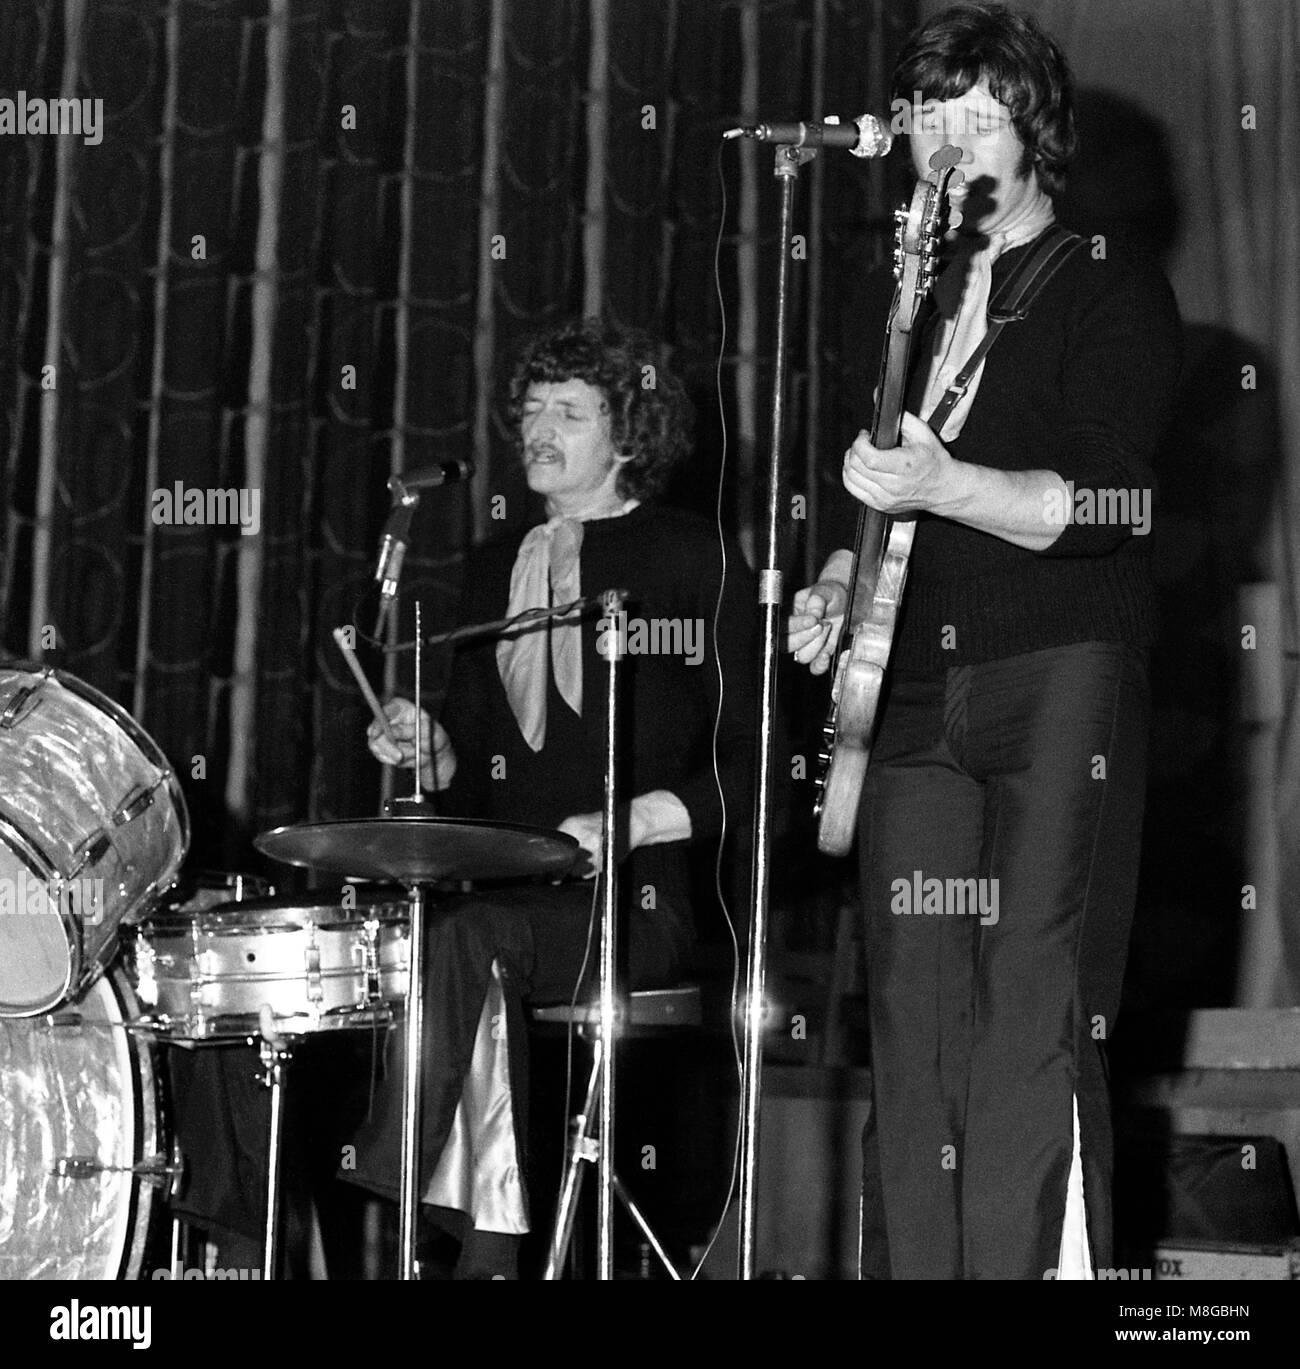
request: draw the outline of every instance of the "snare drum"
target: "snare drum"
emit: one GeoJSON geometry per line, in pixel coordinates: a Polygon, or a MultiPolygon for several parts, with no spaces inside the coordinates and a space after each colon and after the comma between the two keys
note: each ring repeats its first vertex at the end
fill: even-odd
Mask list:
{"type": "Polygon", "coordinates": [[[390,1022],[407,991],[409,906],[388,896],[359,895],[355,908],[306,898],[252,899],[199,912],[155,914],[135,928],[131,971],[139,997],[156,1029],[188,1039],[257,1034],[262,1007],[270,1007],[278,1031],[290,1035],[390,1022]]]}
{"type": "Polygon", "coordinates": [[[0,668],[0,1018],[39,1015],[77,996],[114,957],[120,924],[138,916],[174,878],[185,856],[190,835],[183,793],[162,752],[124,710],[83,682],[62,672],[0,668]]]}
{"type": "Polygon", "coordinates": [[[96,981],[76,1004],[44,1018],[0,1021],[0,1279],[134,1279],[144,1272],[153,1221],[163,1212],[163,1198],[177,1176],[175,1159],[166,1155],[166,1134],[151,1052],[123,1024],[138,1015],[138,1006],[120,970],[96,981]]]}

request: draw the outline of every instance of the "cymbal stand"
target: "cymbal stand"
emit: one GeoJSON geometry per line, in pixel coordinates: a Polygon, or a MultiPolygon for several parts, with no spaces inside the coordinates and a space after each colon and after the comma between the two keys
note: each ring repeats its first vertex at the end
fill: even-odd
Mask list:
{"type": "MultiPolygon", "coordinates": [[[[427,897],[426,887],[414,882],[408,889],[410,908],[408,952],[408,988],[405,1007],[405,1059],[401,1132],[399,1222],[399,1279],[407,1281],[419,1278],[415,1249],[418,1228],[424,998],[423,951],[427,897]]],[[[414,791],[411,797],[391,800],[386,807],[387,816],[424,816],[432,810],[421,789],[422,726],[421,717],[422,636],[421,607],[418,599],[415,604],[415,738],[414,791]]]]}

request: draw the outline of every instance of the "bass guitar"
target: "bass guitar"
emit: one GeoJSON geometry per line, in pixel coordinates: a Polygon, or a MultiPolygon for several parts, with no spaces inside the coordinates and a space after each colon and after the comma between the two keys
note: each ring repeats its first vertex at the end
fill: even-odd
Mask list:
{"type": "MultiPolygon", "coordinates": [[[[839,642],[830,713],[823,729],[825,749],[819,753],[820,769],[817,779],[818,848],[827,855],[847,855],[853,840],[881,692],[906,579],[915,529],[915,517],[889,517],[863,504],[859,516],[849,583],[849,596],[839,642]]],[[[889,315],[871,433],[872,444],[883,450],[899,444],[913,329],[921,307],[934,282],[943,234],[961,222],[957,211],[947,212],[947,193],[963,180],[960,149],[950,145],[940,148],[929,160],[930,174],[916,184],[909,206],[896,211],[894,270],[897,283],[889,315]]]]}

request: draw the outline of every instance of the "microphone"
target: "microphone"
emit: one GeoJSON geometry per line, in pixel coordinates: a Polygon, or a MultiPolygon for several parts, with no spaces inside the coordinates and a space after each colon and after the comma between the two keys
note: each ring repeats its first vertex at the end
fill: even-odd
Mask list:
{"type": "Polygon", "coordinates": [[[813,147],[846,147],[853,155],[863,158],[882,157],[888,153],[893,143],[893,135],[881,120],[870,114],[863,114],[851,123],[842,124],[837,116],[829,115],[820,121],[762,123],[728,130],[722,135],[725,140],[746,137],[762,142],[813,147]]]}
{"type": "Polygon", "coordinates": [[[436,463],[414,472],[390,477],[387,487],[400,499],[404,492],[438,487],[444,484],[465,481],[472,477],[475,469],[472,462],[465,460],[452,460],[436,463]]]}
{"type": "Polygon", "coordinates": [[[433,464],[408,475],[392,475],[387,484],[394,497],[394,503],[383,530],[374,580],[381,585],[379,606],[373,638],[379,639],[396,598],[402,566],[409,539],[412,520],[420,498],[418,491],[468,479],[474,474],[473,462],[458,459],[433,464]]]}
{"type": "Polygon", "coordinates": [[[381,586],[379,608],[373,638],[380,638],[389,613],[396,598],[402,565],[409,540],[412,519],[419,500],[419,495],[402,494],[391,510],[383,530],[374,578],[381,586]]]}

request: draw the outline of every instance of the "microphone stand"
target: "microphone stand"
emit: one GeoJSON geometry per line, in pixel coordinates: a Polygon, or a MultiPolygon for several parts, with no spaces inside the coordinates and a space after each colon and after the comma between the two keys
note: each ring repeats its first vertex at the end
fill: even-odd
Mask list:
{"type": "Polygon", "coordinates": [[[614,1167],[615,1046],[617,1017],[616,989],[617,915],[616,828],[618,704],[619,663],[623,656],[626,627],[623,593],[612,589],[603,596],[604,619],[612,625],[605,636],[608,669],[606,679],[605,778],[602,810],[603,878],[599,972],[599,1004],[600,1078],[597,1204],[597,1278],[606,1281],[614,1279],[613,1215],[617,1180],[614,1167]]]}
{"type": "Polygon", "coordinates": [[[770,891],[772,779],[780,616],[783,594],[780,536],[785,486],[783,440],[788,352],[789,268],[794,189],[801,167],[817,154],[814,147],[782,144],[776,147],[774,172],[781,190],[776,310],[776,344],[772,393],[768,499],[766,511],[766,562],[760,572],[758,596],[763,630],[761,695],[759,707],[750,930],[746,987],[741,1144],[738,1276],[742,1281],[755,1278],[755,1262],[759,1107],[761,1094],[762,1046],[770,891]]]}
{"type": "MultiPolygon", "coordinates": [[[[416,601],[416,697],[419,701],[422,648],[477,635],[498,635],[502,628],[538,624],[600,605],[610,626],[605,635],[606,675],[605,778],[602,811],[603,883],[599,977],[600,1089],[598,1155],[598,1278],[613,1280],[613,1211],[618,1182],[614,1169],[614,1042],[619,1017],[616,998],[617,877],[615,860],[616,836],[618,693],[619,663],[624,653],[626,590],[613,589],[551,609],[528,610],[512,619],[477,624],[424,638],[416,601]]],[[[428,891],[417,881],[410,886],[410,937],[399,1177],[399,1277],[405,1281],[418,1277],[415,1255],[419,1199],[424,997],[423,970],[423,927],[428,891]]],[[[385,807],[386,817],[418,816],[430,808],[420,789],[420,713],[417,701],[414,794],[411,798],[391,800],[385,807]]]]}

